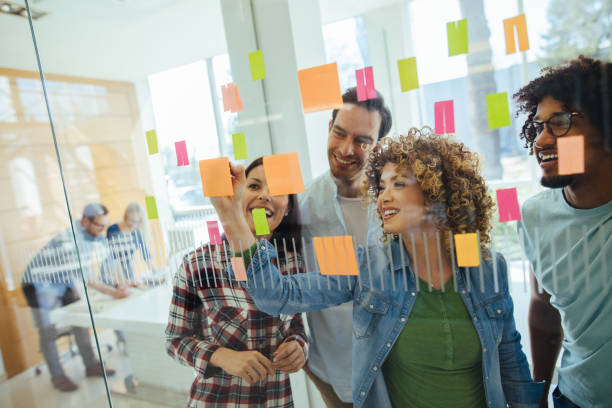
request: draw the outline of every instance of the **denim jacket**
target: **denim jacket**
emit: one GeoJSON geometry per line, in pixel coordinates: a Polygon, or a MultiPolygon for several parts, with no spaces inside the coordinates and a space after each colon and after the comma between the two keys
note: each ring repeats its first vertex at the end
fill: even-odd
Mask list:
{"type": "MultiPolygon", "coordinates": [[[[358,253],[359,276],[331,276],[312,273],[281,276],[271,260],[275,257],[274,246],[262,239],[247,271],[248,282],[243,282],[259,309],[270,314],[289,314],[317,310],[353,300],[353,345],[352,394],[355,407],[391,407],[390,401],[381,367],[400,334],[409,316],[419,289],[415,276],[410,268],[408,254],[397,239],[387,246],[360,247],[358,253]]],[[[509,294],[506,262],[501,254],[491,253],[491,261],[483,261],[479,268],[459,268],[456,274],[457,289],[472,319],[481,342],[483,379],[488,407],[538,407],[545,384],[533,382],[520,342],[521,337],[515,328],[512,299],[509,294]]]]}

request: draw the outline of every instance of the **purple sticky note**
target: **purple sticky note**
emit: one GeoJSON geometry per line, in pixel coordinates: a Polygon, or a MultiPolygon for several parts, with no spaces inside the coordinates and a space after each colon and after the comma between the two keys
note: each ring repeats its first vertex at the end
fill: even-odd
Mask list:
{"type": "Polygon", "coordinates": [[[373,99],[377,97],[377,95],[374,84],[373,70],[372,66],[368,66],[367,68],[361,69],[356,70],[357,97],[358,101],[364,101],[369,99],[373,99]]]}
{"type": "Polygon", "coordinates": [[[435,133],[441,135],[455,132],[454,115],[454,100],[448,100],[434,103],[435,125],[435,133]]]}
{"type": "Polygon", "coordinates": [[[515,220],[521,220],[521,215],[518,200],[516,188],[509,188],[507,189],[500,189],[496,190],[499,218],[499,222],[505,222],[515,220]]]}
{"type": "Polygon", "coordinates": [[[177,161],[177,166],[182,166],[189,165],[189,160],[187,151],[186,147],[186,143],[183,139],[183,141],[175,142],[175,146],[177,161]]]}
{"type": "Polygon", "coordinates": [[[207,221],[207,227],[209,236],[209,240],[211,245],[218,245],[222,244],[222,242],[217,221],[207,221]]]}

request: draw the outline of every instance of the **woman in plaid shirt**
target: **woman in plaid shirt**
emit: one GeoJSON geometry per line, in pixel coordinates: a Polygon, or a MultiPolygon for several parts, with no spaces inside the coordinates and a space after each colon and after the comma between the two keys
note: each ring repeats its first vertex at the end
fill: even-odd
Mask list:
{"type": "MultiPolygon", "coordinates": [[[[248,250],[241,254],[231,253],[226,239],[219,245],[204,245],[187,255],[174,279],[173,297],[166,332],[167,353],[181,363],[193,367],[197,374],[190,391],[189,407],[293,407],[289,376],[303,367],[307,359],[308,345],[301,315],[272,316],[258,310],[250,296],[233,275],[228,275],[227,268],[230,256],[243,256],[246,266],[251,262],[248,250]]],[[[300,248],[297,199],[296,195],[269,196],[261,157],[252,162],[246,170],[247,186],[242,195],[242,205],[252,232],[256,232],[251,211],[257,208],[264,208],[271,233],[262,237],[276,241],[281,272],[288,273],[305,272],[299,252],[300,248]]]]}

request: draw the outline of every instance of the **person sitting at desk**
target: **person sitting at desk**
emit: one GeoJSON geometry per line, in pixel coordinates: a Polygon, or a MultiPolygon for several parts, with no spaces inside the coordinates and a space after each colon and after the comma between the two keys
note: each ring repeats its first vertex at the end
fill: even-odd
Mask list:
{"type": "MultiPolygon", "coordinates": [[[[60,391],[76,391],[78,387],[64,372],[55,343],[58,331],[50,316],[51,311],[79,300],[75,281],[81,279],[81,270],[89,287],[116,298],[122,298],[129,295],[125,286],[113,287],[92,279],[91,267],[97,262],[104,269],[113,268],[112,259],[108,257],[108,251],[103,233],[108,223],[108,210],[103,204],[91,203],[85,207],[81,221],[74,229],[74,237],[71,228],[65,229],[50,240],[34,257],[28,264],[22,282],[22,289],[28,304],[32,309],[33,319],[39,332],[40,348],[50,373],[53,386],[60,391]],[[75,249],[75,236],[78,247],[78,257],[75,249]]],[[[86,377],[104,376],[104,371],[100,363],[95,357],[91,342],[89,329],[85,327],[72,327],[71,331],[74,335],[81,356],[86,369],[86,377]]],[[[111,369],[105,369],[106,376],[111,376],[116,372],[111,369]]]]}
{"type": "MultiPolygon", "coordinates": [[[[190,391],[189,407],[288,407],[293,405],[289,374],[300,370],[306,363],[308,344],[301,315],[270,316],[258,310],[247,292],[237,280],[238,276],[230,276],[225,272],[229,260],[228,251],[240,252],[239,245],[230,248],[225,239],[218,245],[205,244],[187,255],[174,279],[173,295],[166,332],[166,344],[169,355],[181,363],[195,368],[197,374],[190,391]]],[[[264,236],[278,247],[278,267],[285,273],[303,272],[302,260],[299,255],[299,236],[297,199],[295,195],[270,196],[261,158],[252,162],[246,170],[247,186],[241,197],[241,211],[248,220],[251,233],[256,233],[251,210],[264,208],[270,233],[264,236]]],[[[249,251],[240,254],[248,265],[249,251]]]]}

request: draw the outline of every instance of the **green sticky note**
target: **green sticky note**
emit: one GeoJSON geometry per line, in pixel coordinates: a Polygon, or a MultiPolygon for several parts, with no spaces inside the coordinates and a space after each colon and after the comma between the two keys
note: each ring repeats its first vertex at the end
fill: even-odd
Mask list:
{"type": "Polygon", "coordinates": [[[490,94],[486,95],[486,100],[488,119],[488,125],[489,129],[495,129],[503,127],[510,126],[510,116],[507,92],[501,92],[503,93],[490,94]]]}
{"type": "Polygon", "coordinates": [[[239,133],[232,134],[233,145],[234,149],[234,160],[240,160],[247,159],[247,151],[244,131],[239,133]]]}
{"type": "Polygon", "coordinates": [[[266,214],[265,209],[262,208],[252,209],[252,214],[255,228],[255,232],[257,236],[270,234],[270,231],[266,214]]]}
{"type": "Polygon", "coordinates": [[[417,74],[416,57],[409,58],[401,59],[397,61],[401,87],[402,93],[419,87],[418,77],[417,74]]]}
{"type": "Polygon", "coordinates": [[[467,19],[463,19],[455,22],[447,22],[447,36],[448,42],[449,56],[453,56],[468,53],[468,32],[467,19]]]}
{"type": "Polygon", "coordinates": [[[252,80],[255,81],[262,79],[266,77],[265,71],[265,67],[263,58],[263,54],[261,50],[257,50],[248,54],[250,68],[251,72],[252,80]]]}
{"type": "Polygon", "coordinates": [[[159,152],[157,138],[156,131],[157,130],[153,129],[146,132],[146,137],[148,149],[148,151],[150,155],[155,154],[159,152]]]}
{"type": "Polygon", "coordinates": [[[145,197],[147,216],[148,214],[148,219],[157,219],[158,215],[155,198],[152,196],[147,196],[145,197]]]}

